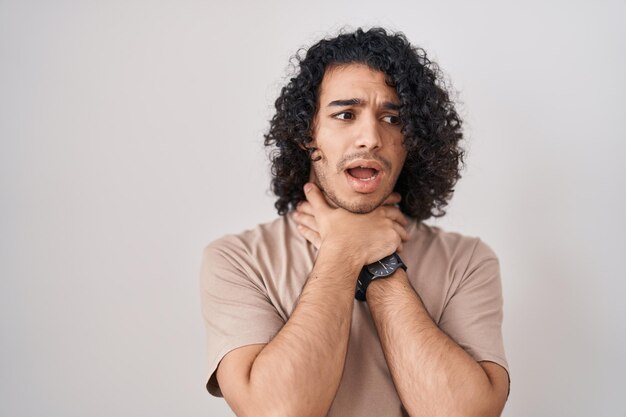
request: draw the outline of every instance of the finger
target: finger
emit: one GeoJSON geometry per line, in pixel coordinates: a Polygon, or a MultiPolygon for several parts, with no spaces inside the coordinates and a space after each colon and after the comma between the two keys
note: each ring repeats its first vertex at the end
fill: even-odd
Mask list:
{"type": "Polygon", "coordinates": [[[297,224],[305,226],[310,229],[319,234],[319,230],[314,216],[309,215],[302,212],[295,212],[294,215],[294,220],[295,220],[297,224]]]}
{"type": "Polygon", "coordinates": [[[391,206],[397,204],[401,201],[401,196],[399,193],[395,192],[393,192],[384,200],[383,205],[389,205],[391,206]]]}
{"type": "Polygon", "coordinates": [[[409,235],[407,230],[402,226],[396,222],[392,222],[392,226],[396,232],[397,232],[400,237],[402,241],[406,241],[409,239],[409,235]]]}
{"type": "Polygon", "coordinates": [[[314,216],[314,211],[313,207],[309,202],[305,200],[306,201],[301,201],[296,208],[297,212],[298,212],[314,216]]]}
{"type": "Polygon", "coordinates": [[[314,184],[309,182],[304,185],[304,189],[307,200],[312,206],[315,211],[319,210],[322,211],[327,210],[331,207],[327,203],[320,189],[314,184]]]}
{"type": "Polygon", "coordinates": [[[298,226],[298,230],[303,237],[308,241],[314,245],[318,250],[321,244],[321,236],[316,232],[303,225],[299,224],[298,226]]]}
{"type": "Polygon", "coordinates": [[[385,206],[384,211],[385,216],[395,221],[405,227],[408,226],[409,222],[405,215],[397,208],[395,207],[386,207],[385,206]]]}

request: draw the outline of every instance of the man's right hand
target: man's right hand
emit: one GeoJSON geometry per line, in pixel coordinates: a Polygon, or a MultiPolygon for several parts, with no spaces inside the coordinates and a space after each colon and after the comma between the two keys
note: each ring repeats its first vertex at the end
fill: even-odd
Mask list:
{"type": "Polygon", "coordinates": [[[399,249],[403,241],[408,239],[408,234],[405,228],[409,223],[400,210],[394,205],[400,201],[400,196],[395,193],[390,195],[381,206],[369,213],[363,214],[356,214],[342,208],[334,208],[328,205],[321,191],[315,184],[307,183],[304,188],[307,201],[299,204],[294,217],[303,236],[318,248],[327,247],[347,258],[352,259],[362,266],[377,261],[399,249]]]}

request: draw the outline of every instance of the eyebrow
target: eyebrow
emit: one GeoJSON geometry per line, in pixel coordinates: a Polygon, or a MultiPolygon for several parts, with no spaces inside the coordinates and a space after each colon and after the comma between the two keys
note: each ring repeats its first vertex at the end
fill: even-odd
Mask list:
{"type": "MultiPolygon", "coordinates": [[[[356,98],[349,99],[343,99],[331,101],[326,107],[335,107],[356,106],[362,106],[364,103],[362,99],[356,98]]],[[[396,110],[400,110],[401,106],[402,105],[387,101],[382,104],[383,109],[396,110]]]]}

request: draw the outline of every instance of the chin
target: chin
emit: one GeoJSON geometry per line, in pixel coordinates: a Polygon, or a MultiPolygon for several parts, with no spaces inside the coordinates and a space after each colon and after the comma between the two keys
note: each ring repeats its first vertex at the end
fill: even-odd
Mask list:
{"type": "Polygon", "coordinates": [[[358,214],[366,214],[371,212],[376,209],[379,205],[372,205],[370,206],[361,205],[357,206],[345,207],[345,209],[353,213],[358,214]]]}
{"type": "Polygon", "coordinates": [[[372,195],[364,195],[347,199],[337,198],[334,196],[329,195],[328,197],[339,207],[356,214],[365,214],[370,212],[381,206],[385,198],[386,197],[375,197],[372,195]]]}

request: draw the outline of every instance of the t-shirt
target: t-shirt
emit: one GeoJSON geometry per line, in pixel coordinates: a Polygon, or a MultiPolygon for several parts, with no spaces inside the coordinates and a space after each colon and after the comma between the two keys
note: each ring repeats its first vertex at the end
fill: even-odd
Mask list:
{"type": "MultiPolygon", "coordinates": [[[[316,248],[299,234],[291,213],[237,235],[228,235],[209,244],[204,251],[201,276],[201,297],[203,314],[208,337],[208,351],[209,367],[207,389],[212,395],[222,396],[214,374],[220,361],[231,350],[247,345],[270,342],[287,321],[297,305],[298,298],[313,267],[317,252],[316,248]]],[[[449,232],[413,220],[407,229],[410,237],[399,254],[406,266],[408,278],[434,322],[477,361],[494,361],[509,371],[502,340],[502,294],[498,259],[492,250],[480,239],[449,232]]],[[[406,415],[394,386],[367,303],[355,300],[345,367],[339,387],[328,416],[399,416],[406,415]]]]}

